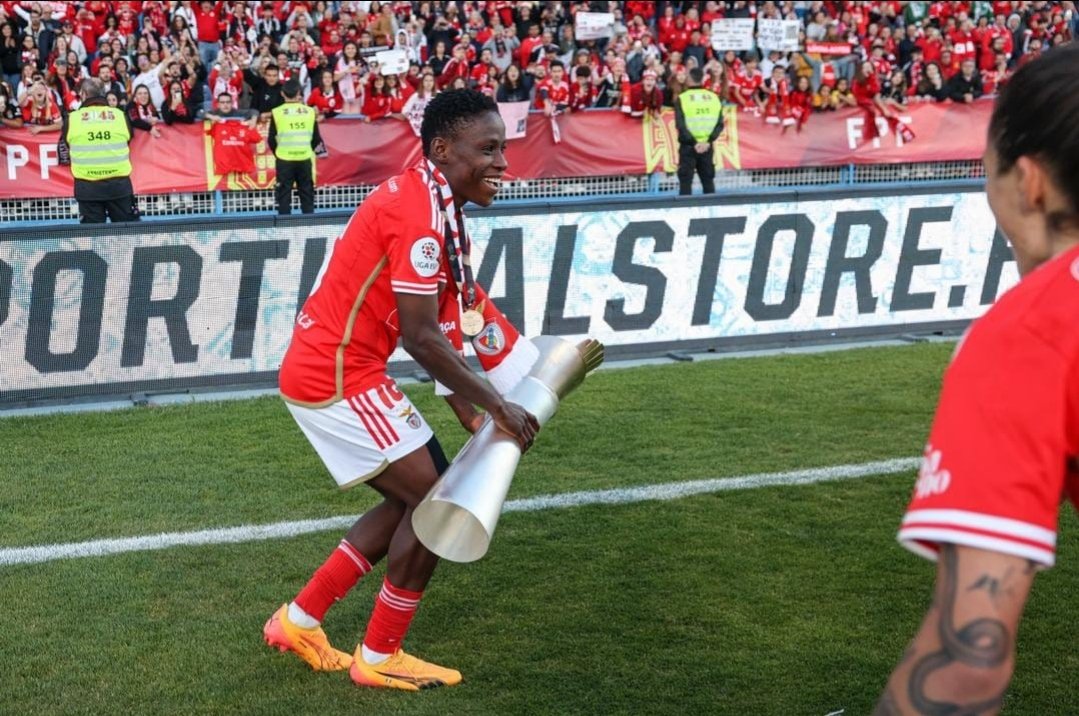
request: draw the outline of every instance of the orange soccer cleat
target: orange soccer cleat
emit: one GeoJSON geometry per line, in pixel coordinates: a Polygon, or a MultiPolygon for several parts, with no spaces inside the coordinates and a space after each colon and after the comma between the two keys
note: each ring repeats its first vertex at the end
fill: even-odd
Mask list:
{"type": "Polygon", "coordinates": [[[463,680],[460,672],[432,664],[407,654],[399,649],[386,661],[377,665],[368,664],[363,659],[358,647],[350,669],[350,677],[356,685],[378,688],[388,688],[414,691],[441,686],[450,686],[458,684],[463,680]]]}
{"type": "Polygon", "coordinates": [[[321,627],[308,629],[297,626],[288,619],[288,604],[276,611],[265,624],[263,633],[265,642],[283,652],[292,651],[316,671],[337,671],[349,668],[353,658],[347,653],[334,649],[321,627]]]}

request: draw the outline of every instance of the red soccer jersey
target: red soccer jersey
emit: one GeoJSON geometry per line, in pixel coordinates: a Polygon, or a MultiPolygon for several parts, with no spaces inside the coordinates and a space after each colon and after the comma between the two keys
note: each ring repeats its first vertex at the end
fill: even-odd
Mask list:
{"type": "MultiPolygon", "coordinates": [[[[421,164],[380,184],[360,205],[333,246],[325,270],[296,320],[293,336],[279,372],[280,392],[291,401],[309,404],[325,404],[373,387],[384,380],[387,362],[400,338],[395,292],[436,296],[448,273],[444,250],[443,220],[421,164]]],[[[451,280],[442,295],[444,300],[456,301],[456,288],[451,280]]]]}
{"type": "Polygon", "coordinates": [[[556,84],[551,78],[547,78],[537,83],[535,95],[534,109],[541,110],[545,108],[545,101],[549,99],[556,107],[568,105],[570,97],[570,87],[564,80],[556,84]]]}
{"type": "Polygon", "coordinates": [[[215,122],[205,131],[212,137],[214,172],[221,175],[232,172],[249,173],[255,171],[254,154],[254,147],[262,141],[262,136],[256,129],[234,120],[215,122]]]}
{"type": "Polygon", "coordinates": [[[597,92],[596,87],[590,83],[587,85],[582,85],[575,81],[571,86],[570,92],[569,107],[570,111],[578,111],[591,108],[596,100],[597,92]]]}
{"type": "Polygon", "coordinates": [[[1054,563],[1058,508],[1065,495],[1079,508],[1079,473],[1075,457],[1079,454],[1079,335],[1074,320],[1079,310],[1079,251],[1076,247],[1030,273],[969,328],[945,374],[941,396],[912,501],[902,523],[898,539],[914,552],[934,559],[941,543],[964,545],[1024,557],[1047,567],[1054,563]]]}

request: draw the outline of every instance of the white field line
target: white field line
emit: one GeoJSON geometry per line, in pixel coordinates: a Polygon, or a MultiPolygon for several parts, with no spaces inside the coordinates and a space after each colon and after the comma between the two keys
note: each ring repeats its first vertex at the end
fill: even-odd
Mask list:
{"type": "MultiPolygon", "coordinates": [[[[671,500],[695,495],[725,491],[787,485],[802,485],[820,482],[853,479],[904,472],[916,468],[922,458],[911,457],[849,465],[842,465],[776,473],[766,473],[724,478],[658,484],[616,489],[563,493],[508,501],[502,512],[527,512],[599,504],[623,504],[655,500],[671,500]]],[[[144,536],[25,547],[0,548],[0,566],[40,563],[57,560],[163,549],[176,546],[196,546],[288,538],[315,532],[346,529],[354,523],[358,515],[184,532],[162,533],[144,536]]]]}

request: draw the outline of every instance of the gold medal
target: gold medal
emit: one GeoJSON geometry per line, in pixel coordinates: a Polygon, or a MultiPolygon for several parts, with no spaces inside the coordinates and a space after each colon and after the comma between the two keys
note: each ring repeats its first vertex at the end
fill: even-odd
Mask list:
{"type": "Polygon", "coordinates": [[[463,334],[469,338],[477,336],[483,329],[485,324],[483,316],[478,310],[472,309],[467,309],[461,315],[461,329],[463,334]]]}

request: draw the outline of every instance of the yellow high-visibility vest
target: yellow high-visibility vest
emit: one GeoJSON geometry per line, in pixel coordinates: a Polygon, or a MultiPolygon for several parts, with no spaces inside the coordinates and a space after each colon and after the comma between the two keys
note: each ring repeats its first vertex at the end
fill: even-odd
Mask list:
{"type": "Polygon", "coordinates": [[[95,181],[129,176],[132,170],[129,148],[130,133],[122,109],[105,106],[91,106],[72,111],[68,118],[67,142],[70,149],[72,175],[77,179],[95,181]]]}
{"type": "Polygon", "coordinates": [[[679,101],[686,123],[687,129],[697,142],[707,142],[714,128],[721,118],[722,112],[722,103],[718,96],[710,90],[701,88],[693,88],[683,91],[679,96],[679,101]]]}
{"type": "Polygon", "coordinates": [[[276,131],[276,143],[275,156],[281,160],[298,161],[312,158],[314,154],[311,143],[316,121],[316,114],[313,108],[297,102],[287,102],[275,108],[271,112],[276,131]]]}

